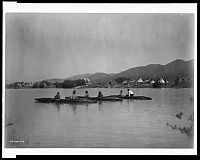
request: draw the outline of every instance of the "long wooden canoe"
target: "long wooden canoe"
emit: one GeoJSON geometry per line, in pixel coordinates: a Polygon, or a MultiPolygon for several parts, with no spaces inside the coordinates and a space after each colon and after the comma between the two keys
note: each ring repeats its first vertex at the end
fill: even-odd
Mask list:
{"type": "Polygon", "coordinates": [[[36,102],[45,103],[97,103],[97,101],[96,100],[86,99],[80,98],[82,99],[69,99],[71,98],[60,99],[46,98],[35,98],[36,102]]]}
{"type": "Polygon", "coordinates": [[[117,95],[111,95],[107,97],[115,97],[124,99],[128,99],[141,100],[152,100],[152,98],[144,96],[135,96],[135,95],[132,97],[126,96],[128,95],[123,96],[117,95]]]}
{"type": "MultiPolygon", "coordinates": [[[[119,97],[116,97],[112,96],[114,97],[106,96],[104,97],[88,97],[87,99],[91,100],[104,101],[123,101],[123,99],[119,97]]],[[[87,98],[83,96],[82,96],[78,96],[78,98],[87,98]]]]}

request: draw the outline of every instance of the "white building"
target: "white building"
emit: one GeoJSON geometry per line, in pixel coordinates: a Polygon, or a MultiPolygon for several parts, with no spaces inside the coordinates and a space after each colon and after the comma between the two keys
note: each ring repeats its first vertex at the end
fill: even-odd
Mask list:
{"type": "Polygon", "coordinates": [[[89,78],[83,78],[86,84],[91,84],[91,82],[89,78]]]}

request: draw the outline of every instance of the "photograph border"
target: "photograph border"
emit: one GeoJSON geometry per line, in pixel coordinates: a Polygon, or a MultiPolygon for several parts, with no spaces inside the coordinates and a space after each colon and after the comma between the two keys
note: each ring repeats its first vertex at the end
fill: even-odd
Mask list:
{"type": "Polygon", "coordinates": [[[16,2],[3,2],[3,78],[2,85],[3,91],[2,100],[3,104],[2,115],[2,157],[6,158],[15,157],[18,155],[89,155],[125,155],[197,155],[197,3],[193,3],[185,4],[187,3],[179,4],[178,3],[172,4],[169,3],[165,4],[133,4],[135,3],[127,4],[122,4],[118,3],[110,4],[84,4],[80,3],[76,4],[71,3],[67,4],[53,4],[55,3],[41,4],[20,4],[16,2]],[[131,149],[121,148],[62,148],[5,148],[5,92],[5,22],[5,17],[6,13],[190,13],[194,14],[194,77],[194,148],[190,149],[145,149],[135,148],[131,149]]]}

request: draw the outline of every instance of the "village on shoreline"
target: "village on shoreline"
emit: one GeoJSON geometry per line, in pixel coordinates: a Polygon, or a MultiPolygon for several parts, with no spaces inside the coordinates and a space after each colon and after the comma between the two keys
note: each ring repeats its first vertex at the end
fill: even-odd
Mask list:
{"type": "Polygon", "coordinates": [[[77,89],[86,88],[190,88],[193,86],[193,82],[190,78],[178,77],[173,81],[169,81],[161,76],[159,79],[155,80],[152,78],[143,80],[141,76],[139,76],[136,80],[122,77],[111,80],[107,82],[98,83],[92,84],[89,78],[85,78],[73,80],[65,80],[61,83],[62,82],[55,82],[53,83],[46,80],[37,82],[15,82],[7,84],[6,85],[6,89],[14,89],[33,88],[73,88],[77,89]]]}

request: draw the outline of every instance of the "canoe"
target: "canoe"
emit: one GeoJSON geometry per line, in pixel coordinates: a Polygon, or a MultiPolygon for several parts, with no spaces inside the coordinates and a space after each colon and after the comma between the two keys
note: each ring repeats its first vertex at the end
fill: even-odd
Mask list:
{"type": "Polygon", "coordinates": [[[122,98],[126,99],[130,99],[139,100],[152,100],[152,98],[144,96],[135,96],[131,97],[125,96],[122,98]]]}
{"type": "Polygon", "coordinates": [[[126,95],[125,96],[115,95],[111,95],[108,97],[116,97],[124,99],[128,99],[141,100],[152,100],[152,98],[144,96],[136,96],[130,97],[126,95]]]}
{"type": "MultiPolygon", "coordinates": [[[[101,97],[88,97],[87,99],[91,100],[104,101],[123,101],[123,99],[119,97],[114,97],[107,96],[103,97],[99,98],[101,97]]],[[[78,96],[78,98],[87,98],[83,96],[82,96],[78,96]]]]}
{"type": "Polygon", "coordinates": [[[56,99],[58,100],[51,98],[35,98],[36,101],[42,103],[80,103],[78,104],[85,103],[97,103],[97,101],[88,99],[72,99],[68,98],[64,99],[58,99],[60,100],[56,99]]]}

